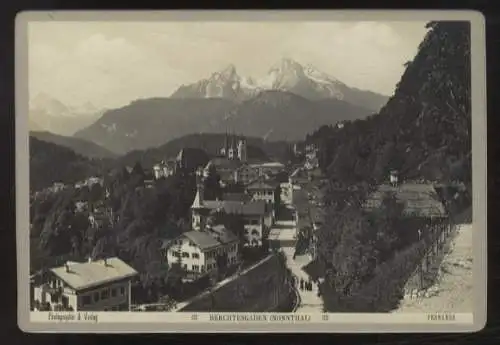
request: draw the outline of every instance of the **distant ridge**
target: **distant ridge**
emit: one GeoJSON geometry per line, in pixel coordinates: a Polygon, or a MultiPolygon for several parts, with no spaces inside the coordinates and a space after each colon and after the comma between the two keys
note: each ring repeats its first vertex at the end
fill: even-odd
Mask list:
{"type": "Polygon", "coordinates": [[[64,136],[51,133],[47,131],[30,131],[30,136],[34,137],[45,142],[49,142],[68,148],[72,150],[76,153],[89,158],[111,158],[116,157],[116,154],[92,142],[79,138],[64,136]]]}
{"type": "Polygon", "coordinates": [[[172,140],[194,133],[224,133],[229,130],[251,137],[264,138],[269,141],[300,140],[320,126],[334,124],[341,121],[365,118],[373,112],[368,109],[353,105],[347,102],[333,98],[316,100],[310,100],[290,92],[273,90],[259,92],[256,96],[240,102],[222,98],[155,98],[138,100],[124,107],[107,111],[99,120],[86,128],[77,132],[74,136],[97,144],[119,154],[160,146],[172,140]]]}

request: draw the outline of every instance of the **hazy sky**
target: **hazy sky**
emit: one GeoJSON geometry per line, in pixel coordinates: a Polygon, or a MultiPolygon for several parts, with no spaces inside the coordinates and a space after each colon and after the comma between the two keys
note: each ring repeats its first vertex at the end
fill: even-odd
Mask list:
{"type": "Polygon", "coordinates": [[[29,76],[30,98],[41,91],[69,105],[78,105],[88,101],[99,107],[114,107],[124,105],[137,98],[158,97],[167,97],[181,85],[190,83],[209,77],[211,73],[234,63],[239,75],[257,77],[265,75],[270,67],[283,57],[291,58],[303,64],[310,64],[351,86],[391,95],[404,70],[403,64],[413,58],[426,31],[424,22],[204,22],[148,22],[35,22],[29,24],[29,76]]]}

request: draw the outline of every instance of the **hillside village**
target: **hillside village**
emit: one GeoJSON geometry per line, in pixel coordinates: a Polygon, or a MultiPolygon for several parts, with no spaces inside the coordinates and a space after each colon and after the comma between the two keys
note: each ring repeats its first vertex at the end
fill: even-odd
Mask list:
{"type": "MultiPolygon", "coordinates": [[[[401,301],[423,295],[433,285],[448,243],[471,217],[471,157],[468,70],[460,74],[443,61],[467,65],[469,53],[468,27],[460,23],[433,23],[414,60],[408,64],[394,95],[376,115],[319,126],[302,140],[289,142],[283,155],[255,153],[248,136],[226,131],[222,145],[200,141],[195,145],[183,145],[174,151],[170,145],[167,154],[161,154],[164,147],[131,153],[137,158],[132,166],[82,158],[62,147],[31,138],[35,151],[33,161],[55,171],[56,178],[43,169],[30,172],[44,181],[32,189],[30,213],[31,307],[33,311],[61,310],[120,311],[173,311],[390,312],[398,309],[401,301]],[[450,88],[453,101],[432,96],[437,88],[450,88]],[[59,169],[53,167],[61,156],[72,162],[59,169]],[[145,164],[144,156],[156,158],[153,164],[145,164]],[[440,68],[440,74],[420,73],[440,68]],[[46,189],[45,180],[54,183],[46,189]]],[[[183,88],[185,93],[193,92],[191,88],[183,88]]]]}

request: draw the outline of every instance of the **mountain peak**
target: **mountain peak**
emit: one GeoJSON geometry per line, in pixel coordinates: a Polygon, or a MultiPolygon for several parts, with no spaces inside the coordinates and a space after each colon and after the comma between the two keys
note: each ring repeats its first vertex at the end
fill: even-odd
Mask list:
{"type": "Polygon", "coordinates": [[[273,73],[271,72],[276,71],[284,72],[292,70],[293,71],[299,71],[303,70],[303,66],[301,64],[294,60],[288,57],[284,57],[274,64],[269,71],[269,73],[273,73]]]}
{"type": "Polygon", "coordinates": [[[216,78],[221,78],[227,80],[237,79],[236,67],[232,64],[229,64],[221,70],[213,75],[216,78]]]}
{"type": "Polygon", "coordinates": [[[361,90],[358,91],[349,87],[332,76],[319,70],[310,64],[304,65],[286,55],[274,64],[263,78],[255,79],[237,74],[235,65],[229,64],[218,72],[212,73],[211,77],[189,85],[184,85],[172,94],[172,98],[224,98],[241,101],[251,98],[263,91],[270,90],[287,91],[311,100],[330,98],[342,100],[351,100],[354,104],[363,106],[376,111],[387,101],[386,97],[375,94],[369,94],[361,90]]]}

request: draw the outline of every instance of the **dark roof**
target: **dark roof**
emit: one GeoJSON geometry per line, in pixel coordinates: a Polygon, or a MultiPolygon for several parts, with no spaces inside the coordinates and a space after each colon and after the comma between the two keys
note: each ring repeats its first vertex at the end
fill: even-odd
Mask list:
{"type": "Polygon", "coordinates": [[[265,189],[270,190],[268,189],[274,190],[277,186],[275,182],[273,181],[268,181],[256,180],[258,181],[254,181],[248,184],[246,187],[247,190],[260,190],[265,189]]]}
{"type": "Polygon", "coordinates": [[[190,231],[182,234],[181,236],[184,236],[196,244],[200,249],[204,250],[216,247],[220,245],[221,243],[219,242],[212,236],[206,232],[202,231],[190,231]]]}
{"type": "Polygon", "coordinates": [[[207,164],[211,164],[214,165],[217,170],[235,170],[239,168],[242,164],[239,160],[231,160],[227,158],[223,157],[216,157],[212,159],[211,159],[209,163],[207,164]]]}
{"type": "Polygon", "coordinates": [[[208,229],[209,232],[213,232],[210,235],[217,239],[220,243],[225,244],[227,244],[238,241],[238,239],[230,230],[226,229],[224,225],[220,224],[221,225],[216,225],[208,229]]]}
{"type": "Polygon", "coordinates": [[[214,211],[220,210],[228,214],[257,215],[264,215],[268,211],[264,200],[257,200],[245,203],[238,201],[223,200],[219,201],[213,200],[204,201],[204,207],[205,207],[214,211]]]}
{"type": "Polygon", "coordinates": [[[263,200],[256,200],[251,202],[243,204],[243,209],[242,213],[246,215],[263,215],[266,213],[267,209],[267,203],[263,200]]]}
{"type": "Polygon", "coordinates": [[[251,197],[250,195],[243,193],[224,193],[222,199],[227,201],[231,201],[246,202],[250,201],[251,197]]]}
{"type": "Polygon", "coordinates": [[[380,207],[385,196],[393,193],[397,201],[404,204],[403,214],[407,216],[428,217],[445,217],[446,213],[445,208],[438,195],[433,185],[429,184],[405,183],[394,187],[391,185],[382,185],[373,193],[368,197],[364,205],[365,210],[371,211],[380,207]]]}

